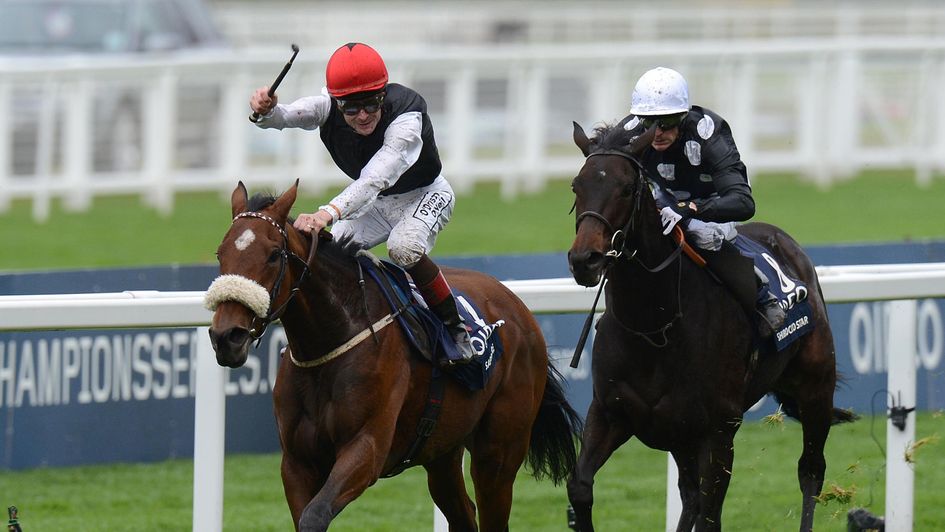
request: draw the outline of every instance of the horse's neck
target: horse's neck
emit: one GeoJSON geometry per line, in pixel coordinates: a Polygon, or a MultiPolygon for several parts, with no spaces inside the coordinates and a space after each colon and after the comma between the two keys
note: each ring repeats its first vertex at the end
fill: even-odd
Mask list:
{"type": "MultiPolygon", "coordinates": [[[[366,295],[359,286],[356,268],[338,261],[319,257],[311,269],[310,274],[303,283],[281,319],[293,349],[307,358],[319,356],[342,344],[358,332],[365,321],[362,298],[366,295]]],[[[302,272],[291,272],[296,276],[302,272]]]]}
{"type": "Polygon", "coordinates": [[[622,307],[631,307],[660,308],[665,310],[653,314],[653,318],[658,321],[664,319],[664,314],[670,315],[676,311],[680,279],[681,255],[657,272],[647,271],[658,267],[677,250],[672,240],[663,235],[659,216],[652,201],[644,201],[634,228],[629,232],[623,256],[616,261],[608,277],[608,284],[612,296],[607,304],[622,307]]]}
{"type": "Polygon", "coordinates": [[[650,197],[644,197],[639,207],[640,212],[636,213],[635,225],[627,236],[628,242],[626,246],[631,253],[635,253],[635,265],[639,268],[641,263],[647,267],[652,269],[662,264],[664,260],[672,254],[676,247],[671,239],[662,234],[662,223],[654,200],[650,197]]]}

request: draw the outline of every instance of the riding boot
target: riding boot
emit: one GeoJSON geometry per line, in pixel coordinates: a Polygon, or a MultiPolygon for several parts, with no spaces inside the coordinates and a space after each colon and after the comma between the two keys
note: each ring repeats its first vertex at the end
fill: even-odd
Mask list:
{"type": "MultiPolygon", "coordinates": [[[[705,258],[709,269],[730,292],[752,322],[756,321],[755,317],[761,317],[756,308],[758,293],[758,287],[753,260],[741,254],[739,250],[729,241],[724,241],[721,247],[718,251],[699,250],[700,254],[705,258]]],[[[759,334],[763,339],[772,334],[766,321],[763,325],[759,324],[759,334]]]]}
{"type": "Polygon", "coordinates": [[[449,365],[466,363],[472,360],[474,353],[468,329],[459,314],[455,299],[443,274],[427,255],[423,255],[421,259],[408,270],[417,286],[418,290],[430,309],[444,324],[458,347],[460,358],[455,360],[443,360],[439,361],[441,365],[449,365]]]}
{"type": "Polygon", "coordinates": [[[759,313],[762,319],[762,323],[758,323],[760,328],[759,333],[764,338],[768,337],[783,326],[786,317],[785,312],[781,307],[777,298],[769,289],[769,281],[765,275],[757,268],[754,269],[758,293],[758,307],[761,309],[759,313]]]}

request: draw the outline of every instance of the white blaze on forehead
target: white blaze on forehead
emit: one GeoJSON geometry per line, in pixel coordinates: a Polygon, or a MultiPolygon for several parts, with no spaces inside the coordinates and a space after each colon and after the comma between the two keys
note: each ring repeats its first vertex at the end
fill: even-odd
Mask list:
{"type": "Polygon", "coordinates": [[[600,169],[599,174],[601,178],[606,178],[607,175],[605,171],[600,169]]]}
{"type": "Polygon", "coordinates": [[[245,250],[255,239],[255,235],[252,230],[246,229],[235,241],[235,245],[238,250],[241,251],[245,250]]]}

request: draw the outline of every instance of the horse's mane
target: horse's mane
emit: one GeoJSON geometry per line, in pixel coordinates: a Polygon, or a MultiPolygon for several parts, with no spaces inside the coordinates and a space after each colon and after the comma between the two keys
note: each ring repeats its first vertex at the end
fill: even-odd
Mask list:
{"type": "Polygon", "coordinates": [[[633,130],[629,130],[624,129],[624,120],[614,124],[605,124],[595,127],[592,142],[595,150],[616,150],[625,149],[637,135],[633,130]]]}
{"type": "Polygon", "coordinates": [[[246,210],[250,212],[258,212],[272,205],[277,199],[272,192],[258,192],[249,199],[247,203],[246,210]]]}
{"type": "MultiPolygon", "coordinates": [[[[354,264],[354,256],[362,247],[355,243],[352,239],[353,234],[344,238],[322,239],[319,243],[318,251],[317,252],[319,256],[327,256],[339,262],[354,264]]],[[[247,202],[246,211],[259,212],[272,205],[277,199],[272,192],[258,192],[251,197],[247,202]]],[[[289,216],[287,219],[287,225],[292,225],[295,221],[294,217],[289,216]]]]}

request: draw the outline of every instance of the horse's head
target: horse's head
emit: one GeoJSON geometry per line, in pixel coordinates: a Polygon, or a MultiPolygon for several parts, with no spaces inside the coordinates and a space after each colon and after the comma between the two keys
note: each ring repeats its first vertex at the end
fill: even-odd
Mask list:
{"type": "Polygon", "coordinates": [[[584,286],[594,286],[598,284],[608,261],[620,254],[635,219],[639,217],[640,205],[650,193],[637,158],[652,140],[655,130],[648,131],[636,138],[621,125],[598,127],[594,139],[589,139],[580,125],[574,123],[574,141],[586,157],[585,163],[572,182],[572,189],[575,194],[576,237],[568,254],[570,268],[575,281],[584,286]]]}
{"type": "Polygon", "coordinates": [[[206,306],[215,312],[209,332],[219,365],[238,368],[245,363],[251,343],[262,335],[267,325],[281,315],[298,285],[308,273],[307,261],[299,256],[308,248],[307,239],[287,222],[289,212],[296,198],[298,181],[278,198],[257,194],[249,201],[245,187],[241,181],[231,195],[233,221],[217,250],[221,274],[211,285],[206,294],[206,306]]]}

